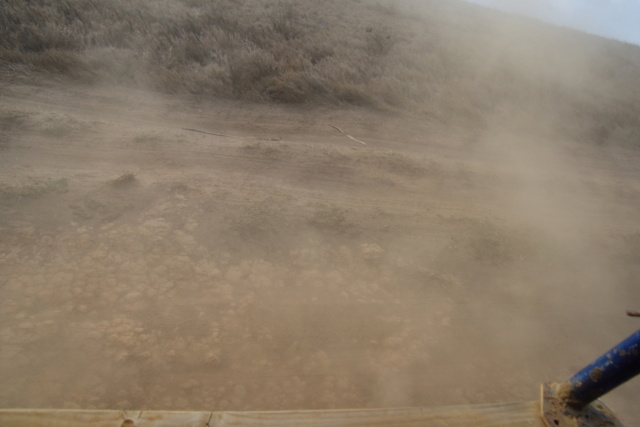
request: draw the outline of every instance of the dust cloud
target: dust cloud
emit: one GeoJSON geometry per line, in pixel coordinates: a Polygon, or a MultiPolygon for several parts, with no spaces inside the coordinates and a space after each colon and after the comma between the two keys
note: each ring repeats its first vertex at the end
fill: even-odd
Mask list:
{"type": "MultiPolygon", "coordinates": [[[[482,117],[442,123],[355,107],[263,105],[225,100],[211,101],[102,86],[15,86],[3,88],[2,111],[20,111],[21,125],[4,131],[0,176],[0,407],[225,411],[456,405],[538,400],[540,383],[565,379],[635,330],[638,325],[623,315],[638,299],[640,177],[635,150],[622,146],[603,146],[568,137],[556,120],[560,105],[538,110],[546,98],[533,98],[529,107],[515,108],[519,98],[500,97],[482,117]],[[368,143],[364,146],[333,131],[333,124],[368,143]]],[[[636,402],[640,387],[636,380],[604,398],[629,423],[640,418],[636,402]]],[[[585,70],[554,74],[537,61],[520,64],[527,74],[561,83],[585,70]]],[[[482,82],[501,70],[500,54],[467,71],[482,82]]],[[[497,53],[512,50],[506,30],[497,53]]]]}

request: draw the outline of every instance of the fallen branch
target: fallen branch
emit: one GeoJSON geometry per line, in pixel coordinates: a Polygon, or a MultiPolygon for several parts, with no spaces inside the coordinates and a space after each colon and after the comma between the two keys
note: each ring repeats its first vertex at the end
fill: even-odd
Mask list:
{"type": "Polygon", "coordinates": [[[238,138],[233,136],[217,133],[209,132],[191,128],[182,128],[182,130],[206,134],[218,136],[227,137],[238,138]]]}
{"type": "Polygon", "coordinates": [[[182,130],[183,130],[200,133],[211,135],[231,138],[242,139],[253,139],[271,141],[280,141],[283,139],[281,138],[264,138],[248,136],[236,136],[217,133],[205,131],[191,128],[182,128],[182,130]]]}
{"type": "Polygon", "coordinates": [[[366,143],[358,139],[357,139],[350,135],[344,132],[343,130],[336,126],[331,125],[331,127],[332,127],[337,130],[344,135],[352,140],[362,144],[364,145],[368,145],[366,143]]]}

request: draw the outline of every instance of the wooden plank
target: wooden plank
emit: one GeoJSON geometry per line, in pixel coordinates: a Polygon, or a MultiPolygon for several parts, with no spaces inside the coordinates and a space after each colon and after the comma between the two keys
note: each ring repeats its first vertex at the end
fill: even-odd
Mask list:
{"type": "Polygon", "coordinates": [[[329,426],[395,426],[412,427],[437,426],[446,427],[469,426],[485,427],[492,426],[539,427],[543,426],[539,413],[539,402],[509,404],[461,406],[434,408],[411,408],[325,411],[308,411],[223,413],[214,415],[215,423],[211,422],[212,426],[226,427],[253,426],[280,426],[284,427],[295,426],[312,426],[316,427],[329,426]]]}
{"type": "Polygon", "coordinates": [[[220,412],[114,411],[38,410],[0,410],[0,427],[10,426],[23,427],[78,427],[82,426],[101,427],[121,427],[125,419],[130,419],[139,427],[279,427],[308,426],[319,427],[330,426],[353,427],[376,426],[421,427],[460,427],[464,426],[487,427],[509,426],[514,427],[544,427],[540,414],[540,402],[525,402],[508,404],[460,406],[429,408],[367,409],[355,410],[304,411],[254,412],[220,412]]]}
{"type": "Polygon", "coordinates": [[[158,411],[128,411],[58,410],[20,409],[21,410],[0,409],[0,427],[121,427],[127,418],[135,422],[134,426],[143,427],[204,427],[212,416],[212,412],[180,412],[158,411]]]}

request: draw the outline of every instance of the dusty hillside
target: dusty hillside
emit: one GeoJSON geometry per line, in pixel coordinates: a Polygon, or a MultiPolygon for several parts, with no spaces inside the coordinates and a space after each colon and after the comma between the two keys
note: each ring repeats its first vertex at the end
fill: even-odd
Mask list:
{"type": "MultiPolygon", "coordinates": [[[[640,305],[640,223],[640,152],[636,151],[639,49],[452,2],[405,4],[360,1],[294,2],[203,1],[57,2],[1,3],[0,200],[0,407],[31,407],[241,410],[422,406],[536,400],[540,382],[563,379],[639,327],[624,311],[640,305]]],[[[635,404],[640,385],[636,380],[605,398],[631,426],[640,415],[635,404]]]]}
{"type": "Polygon", "coordinates": [[[460,1],[416,0],[412,2],[370,1],[250,1],[246,0],[112,1],[107,5],[94,1],[10,0],[0,4],[0,68],[11,77],[31,80],[41,72],[85,82],[111,82],[136,88],[143,87],[166,93],[189,93],[202,96],[297,104],[363,105],[389,111],[411,112],[453,125],[481,127],[493,116],[550,135],[563,135],[599,144],[635,144],[640,134],[640,48],[486,10],[460,1]]]}

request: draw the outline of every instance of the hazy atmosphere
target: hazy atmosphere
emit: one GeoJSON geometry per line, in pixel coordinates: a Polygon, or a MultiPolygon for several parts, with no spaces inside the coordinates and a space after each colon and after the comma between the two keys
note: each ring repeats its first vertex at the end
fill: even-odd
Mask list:
{"type": "MultiPolygon", "coordinates": [[[[540,383],[564,380],[640,327],[625,311],[640,307],[640,47],[454,0],[376,1],[122,0],[108,1],[7,0],[0,3],[0,384],[0,408],[45,408],[239,411],[461,405],[538,400],[540,383]]],[[[603,398],[630,427],[640,419],[640,379],[634,380],[603,398]]]]}
{"type": "Polygon", "coordinates": [[[523,0],[516,1],[507,0],[466,0],[470,2],[492,7],[509,12],[525,15],[558,25],[576,29],[608,38],[640,45],[640,27],[638,23],[640,19],[640,3],[636,0],[523,0]]]}

